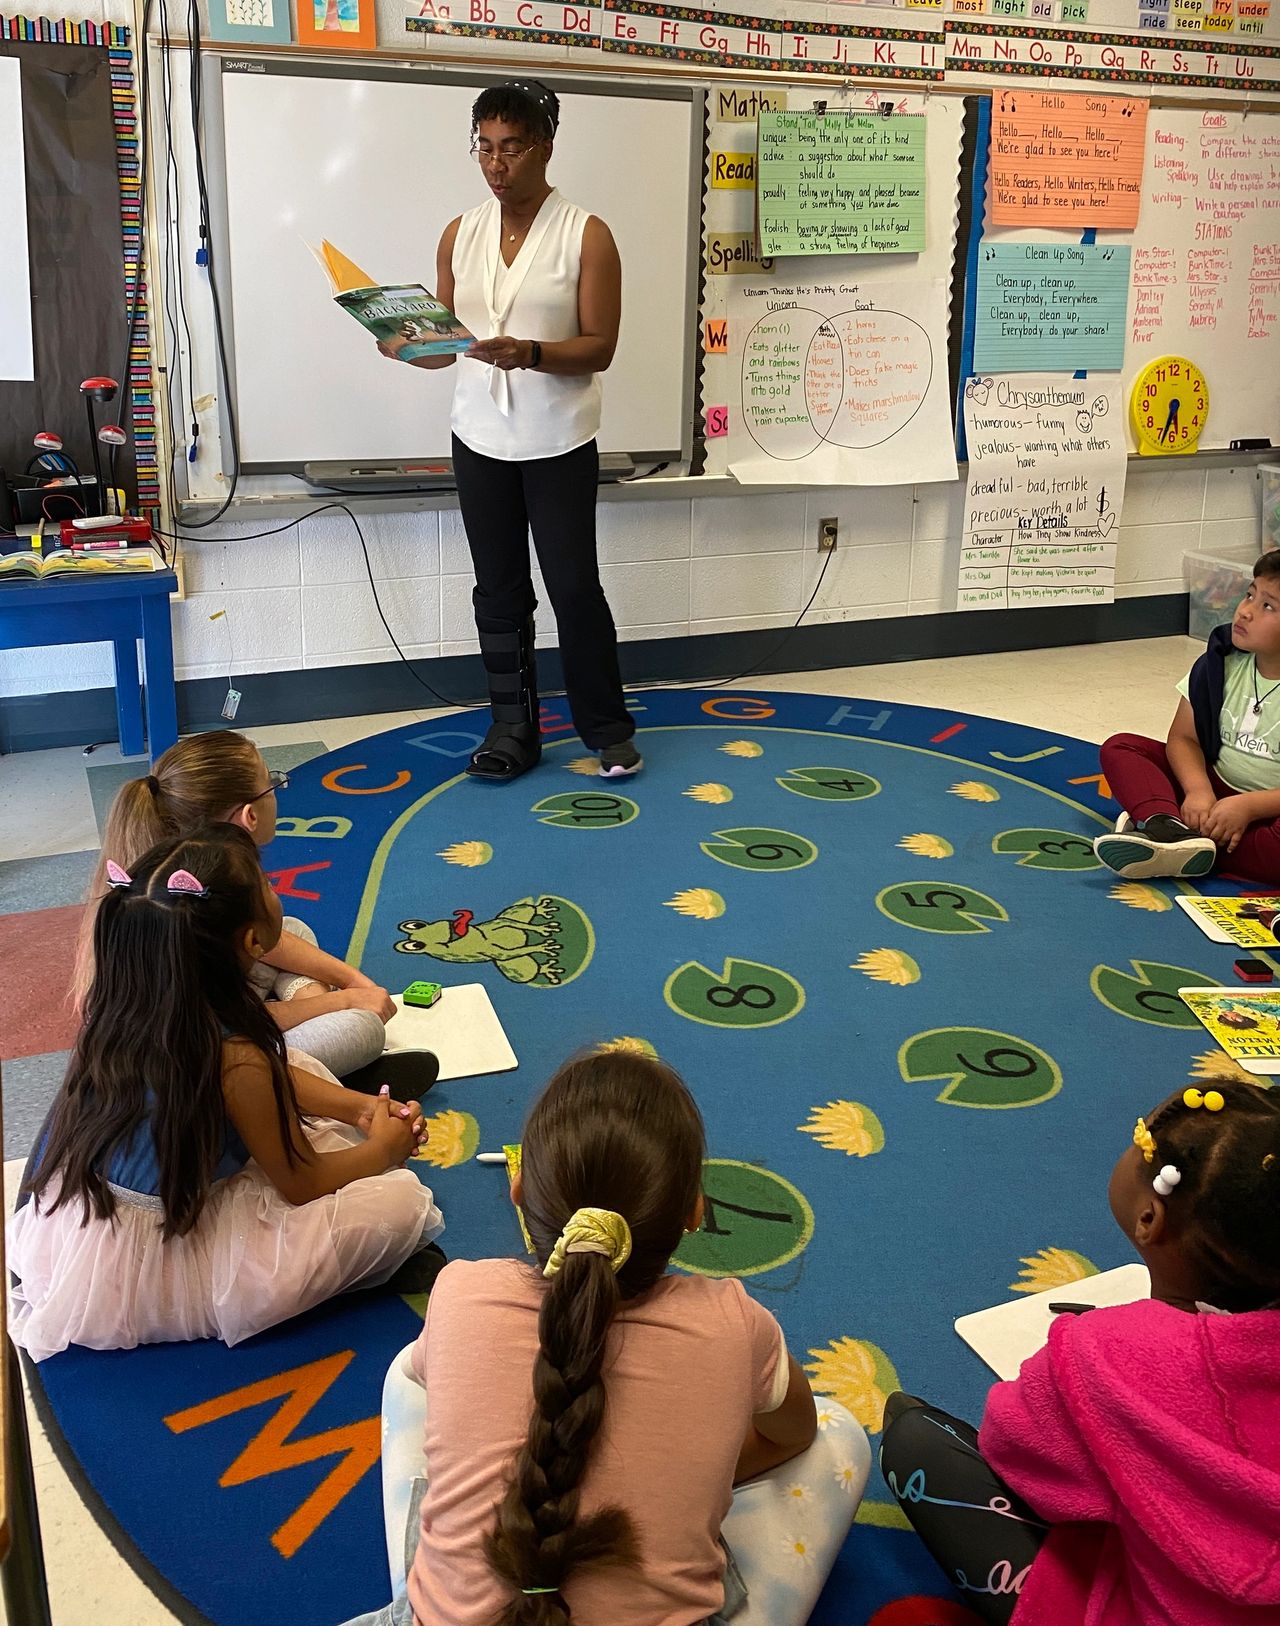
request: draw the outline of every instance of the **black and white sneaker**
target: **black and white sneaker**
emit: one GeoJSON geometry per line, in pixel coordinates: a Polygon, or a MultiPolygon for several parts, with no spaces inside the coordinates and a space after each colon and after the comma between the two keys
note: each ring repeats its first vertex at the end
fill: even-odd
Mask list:
{"type": "Polygon", "coordinates": [[[1169,815],[1157,814],[1137,825],[1132,824],[1096,838],[1093,844],[1095,854],[1102,863],[1126,879],[1199,877],[1207,874],[1213,869],[1217,856],[1217,846],[1210,838],[1196,835],[1181,820],[1169,815]]]}
{"type": "Polygon", "coordinates": [[[598,773],[600,777],[611,778],[619,778],[636,774],[643,766],[643,760],[635,746],[633,740],[629,739],[618,744],[605,747],[600,753],[598,773]]]}

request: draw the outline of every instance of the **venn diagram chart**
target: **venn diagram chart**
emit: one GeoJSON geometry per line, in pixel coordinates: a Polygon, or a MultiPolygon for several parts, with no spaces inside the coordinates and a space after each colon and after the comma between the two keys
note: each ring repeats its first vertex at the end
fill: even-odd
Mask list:
{"type": "Polygon", "coordinates": [[[849,307],[832,313],[802,305],[771,311],[759,318],[744,337],[741,355],[742,424],[761,454],[776,461],[800,462],[825,447],[865,452],[884,445],[910,425],[926,399],[934,371],[933,344],[924,326],[900,311],[850,299],[849,307]]]}

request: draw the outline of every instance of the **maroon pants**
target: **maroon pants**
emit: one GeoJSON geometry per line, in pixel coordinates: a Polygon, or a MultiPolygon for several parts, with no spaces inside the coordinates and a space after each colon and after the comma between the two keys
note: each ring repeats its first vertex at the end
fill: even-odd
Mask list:
{"type": "MultiPolygon", "coordinates": [[[[1100,764],[1113,796],[1136,823],[1161,812],[1179,818],[1184,793],[1169,764],[1164,743],[1135,734],[1117,734],[1100,746],[1100,764]]],[[[1238,877],[1274,888],[1280,883],[1280,819],[1249,824],[1234,852],[1222,860],[1225,868],[1238,877]]],[[[1210,767],[1209,776],[1215,795],[1220,798],[1236,794],[1210,767]]]]}

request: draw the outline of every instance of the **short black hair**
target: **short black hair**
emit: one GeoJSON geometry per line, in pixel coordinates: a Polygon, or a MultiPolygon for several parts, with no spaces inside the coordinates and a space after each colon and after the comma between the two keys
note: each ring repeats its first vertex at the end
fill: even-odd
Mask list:
{"type": "Polygon", "coordinates": [[[1255,579],[1260,577],[1269,580],[1280,579],[1280,549],[1270,549],[1262,554],[1257,560],[1253,568],[1253,575],[1255,579]]]}
{"type": "Polygon", "coordinates": [[[472,131],[474,135],[482,121],[498,120],[517,126],[538,140],[551,140],[555,136],[559,122],[559,103],[556,94],[536,80],[504,82],[484,90],[475,101],[472,110],[472,131]]]}

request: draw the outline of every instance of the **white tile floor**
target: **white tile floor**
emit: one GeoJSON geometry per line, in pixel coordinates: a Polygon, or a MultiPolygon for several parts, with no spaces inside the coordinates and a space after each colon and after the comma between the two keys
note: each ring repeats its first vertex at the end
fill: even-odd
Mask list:
{"type": "MultiPolygon", "coordinates": [[[[1163,737],[1174,708],[1173,686],[1198,652],[1199,645],[1183,637],[762,677],[736,687],[798,691],[935,706],[994,717],[1096,741],[1121,728],[1163,737]]],[[[116,1552],[79,1499],[33,1416],[32,1447],[54,1621],[60,1626],[161,1626],[175,1620],[116,1552]]],[[[72,749],[25,754],[0,760],[0,855],[9,858],[79,850],[98,844],[81,752],[72,749]]],[[[261,746],[319,740],[328,749],[339,749],[363,737],[442,712],[409,712],[246,730],[261,746]]],[[[5,1166],[6,1213],[11,1206],[20,1164],[5,1166]]],[[[94,762],[120,760],[113,746],[94,754],[94,762]]]]}

